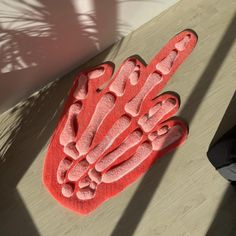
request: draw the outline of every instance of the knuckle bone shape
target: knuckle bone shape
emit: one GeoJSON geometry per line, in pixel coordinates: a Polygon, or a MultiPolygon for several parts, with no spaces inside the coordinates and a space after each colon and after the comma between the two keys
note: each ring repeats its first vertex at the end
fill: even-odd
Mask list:
{"type": "Polygon", "coordinates": [[[93,69],[81,72],[77,76],[66,103],[63,113],[49,145],[44,166],[43,180],[46,187],[56,200],[66,207],[80,214],[87,214],[94,210],[103,202],[121,191],[147,171],[155,161],[184,142],[187,136],[188,131],[186,123],[177,118],[173,118],[179,107],[179,99],[174,93],[164,93],[158,96],[157,95],[164,87],[170,78],[179,66],[191,52],[197,41],[196,35],[191,31],[186,30],[180,33],[170,40],[166,45],[153,59],[146,67],[137,58],[131,57],[124,61],[111,80],[113,69],[109,63],[105,63],[93,69]]]}

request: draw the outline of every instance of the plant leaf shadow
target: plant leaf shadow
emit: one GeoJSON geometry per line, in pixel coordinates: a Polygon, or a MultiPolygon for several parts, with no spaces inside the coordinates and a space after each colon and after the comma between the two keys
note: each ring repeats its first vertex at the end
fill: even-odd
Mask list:
{"type": "Polygon", "coordinates": [[[93,11],[86,13],[80,13],[81,9],[76,9],[72,0],[66,1],[64,0],[57,3],[57,6],[52,2],[48,0],[37,0],[39,6],[24,0],[20,1],[17,4],[12,0],[1,2],[2,10],[0,10],[0,37],[1,45],[0,50],[1,54],[0,63],[1,76],[0,83],[0,101],[1,99],[0,113],[13,105],[14,100],[21,101],[24,97],[20,91],[22,90],[29,95],[38,88],[43,86],[54,78],[60,77],[67,73],[96,54],[110,42],[114,42],[122,37],[122,31],[119,29],[121,24],[117,22],[117,0],[103,0],[99,2],[92,0],[93,11]],[[16,99],[9,99],[9,93],[15,94],[16,99]],[[104,11],[105,7],[109,7],[109,11],[104,11]],[[63,19],[61,16],[63,11],[63,19]]]}
{"type": "Polygon", "coordinates": [[[16,235],[23,228],[25,233],[30,233],[24,235],[39,235],[23,202],[16,188],[18,183],[31,164],[47,142],[55,126],[58,119],[63,100],[66,95],[66,90],[69,89],[71,80],[59,80],[40,92],[39,96],[33,96],[24,102],[24,103],[12,110],[10,115],[14,116],[16,112],[20,114],[15,125],[4,134],[8,136],[7,132],[11,132],[6,142],[9,146],[6,151],[2,146],[3,159],[0,168],[0,185],[3,190],[0,198],[2,225],[3,235],[16,235]],[[9,222],[10,218],[14,223],[14,228],[9,222]],[[7,217],[3,217],[5,213],[7,217]]]}
{"type": "MultiPolygon", "coordinates": [[[[13,13],[18,11],[21,13],[11,16],[9,12],[0,11],[0,19],[1,41],[5,43],[1,49],[0,70],[4,69],[8,65],[11,70],[1,75],[0,85],[1,89],[0,95],[0,99],[2,103],[22,84],[33,78],[32,74],[42,72],[45,67],[54,65],[63,52],[70,53],[73,49],[70,43],[71,38],[77,42],[84,41],[85,45],[79,46],[81,50],[89,46],[96,50],[97,46],[94,44],[99,44],[103,41],[107,33],[111,40],[117,40],[120,36],[117,19],[117,0],[110,1],[106,0],[100,1],[100,4],[94,3],[94,12],[87,17],[93,17],[93,29],[97,33],[91,33],[87,31],[88,27],[78,19],[78,15],[71,0],[58,3],[63,11],[63,22],[68,24],[60,24],[61,18],[61,12],[55,10],[55,4],[47,0],[39,0],[40,6],[33,5],[23,0],[13,6],[11,1],[4,3],[14,10],[13,13]],[[3,18],[7,18],[10,25],[17,21],[21,27],[7,29],[2,26],[3,18]],[[109,22],[109,26],[101,32],[103,22],[109,22]],[[103,7],[109,5],[110,11],[106,14],[103,7]],[[18,56],[24,61],[23,65],[17,61],[18,56]],[[39,26],[31,26],[31,23],[39,23],[39,26]],[[58,48],[62,49],[61,54],[58,48]]],[[[74,79],[74,75],[86,65],[82,65],[79,69],[74,69],[74,71],[62,78],[50,83],[38,92],[0,116],[0,125],[1,129],[0,140],[0,184],[1,188],[0,201],[0,218],[1,222],[0,231],[0,235],[17,235],[21,232],[25,235],[40,235],[40,234],[22,198],[16,188],[25,173],[37,156],[45,146],[49,139],[55,127],[58,120],[66,97],[74,79]]],[[[100,61],[104,60],[109,51],[107,49],[99,58],[100,61]]],[[[61,63],[66,60],[61,58],[59,62],[61,63]]]]}

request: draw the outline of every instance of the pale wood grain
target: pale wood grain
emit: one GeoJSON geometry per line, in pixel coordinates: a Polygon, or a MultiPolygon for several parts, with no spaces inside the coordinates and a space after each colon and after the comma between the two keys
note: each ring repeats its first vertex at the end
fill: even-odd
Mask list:
{"type": "MultiPolygon", "coordinates": [[[[169,154],[152,168],[151,173],[147,179],[145,188],[139,190],[141,195],[142,191],[149,191],[158,179],[161,179],[148,206],[135,230],[135,235],[206,235],[215,216],[223,197],[228,188],[228,184],[212,167],[206,157],[206,152],[235,90],[236,84],[236,46],[235,39],[227,39],[226,43],[233,41],[232,47],[223,59],[224,52],[218,48],[235,13],[236,7],[236,0],[217,1],[213,0],[200,0],[194,1],[182,0],[177,4],[132,33],[110,48],[87,63],[84,67],[91,66],[110,60],[117,64],[130,55],[138,54],[148,62],[167,40],[180,31],[186,28],[191,28],[197,32],[199,39],[198,45],[192,54],[176,73],[166,88],[177,92],[181,97],[182,102],[179,114],[190,123],[190,132],[188,142],[173,155],[169,154]],[[217,49],[222,55],[222,59],[217,69],[211,64],[211,71],[206,73],[207,68],[212,61],[212,57],[217,49]],[[215,76],[199,82],[204,73],[215,76]],[[190,98],[193,104],[187,103],[190,98]]],[[[89,216],[83,217],[70,212],[57,204],[43,187],[41,179],[45,152],[49,138],[58,119],[62,104],[68,90],[72,83],[74,72],[49,85],[40,92],[1,116],[0,124],[2,136],[1,145],[6,149],[1,149],[3,162],[1,163],[0,176],[1,191],[0,198],[0,235],[70,235],[91,236],[110,235],[128,205],[130,200],[141,182],[141,179],[114,198],[105,203],[89,216]]],[[[124,235],[128,235],[130,225],[128,220],[120,232],[124,235]]],[[[235,235],[236,231],[230,232],[233,226],[229,225],[224,235],[235,235]]],[[[211,235],[220,235],[218,231],[213,230],[211,235]]],[[[224,215],[230,214],[222,209],[224,215]]],[[[233,204],[231,210],[236,210],[233,204]]]]}

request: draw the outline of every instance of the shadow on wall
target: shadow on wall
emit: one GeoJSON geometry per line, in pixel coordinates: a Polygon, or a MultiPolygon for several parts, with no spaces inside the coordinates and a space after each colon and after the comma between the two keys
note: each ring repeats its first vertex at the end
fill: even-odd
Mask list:
{"type": "MultiPolygon", "coordinates": [[[[5,163],[1,163],[0,170],[0,184],[2,192],[0,196],[0,204],[1,234],[6,235],[16,235],[24,229],[24,235],[40,235],[34,224],[16,189],[16,186],[26,171],[42,149],[51,135],[59,115],[63,101],[72,83],[73,77],[73,72],[70,78],[58,80],[54,82],[49,86],[42,90],[38,95],[31,98],[14,109],[5,118],[17,116],[17,120],[12,127],[8,127],[1,133],[0,141],[6,138],[4,142],[7,146],[0,147],[1,158],[5,160],[5,163]]],[[[57,63],[64,63],[72,49],[71,44],[65,43],[73,36],[73,41],[77,36],[77,41],[82,38],[86,43],[77,47],[82,49],[88,45],[95,48],[97,47],[93,38],[94,34],[87,33],[80,22],[78,23],[77,14],[71,1],[61,1],[56,4],[62,4],[63,13],[54,12],[53,5],[49,0],[45,1],[41,0],[39,6],[27,5],[25,1],[20,1],[25,7],[19,7],[24,13],[20,16],[29,20],[36,17],[35,23],[43,15],[43,22],[47,22],[47,29],[42,26],[35,26],[31,29],[42,29],[45,34],[40,33],[36,36],[28,29],[8,30],[1,29],[1,37],[10,42],[0,49],[5,52],[4,58],[1,62],[1,69],[7,70],[9,64],[11,65],[10,69],[3,74],[4,78],[25,77],[20,81],[10,81],[16,87],[29,80],[34,70],[38,70],[44,68],[52,67],[57,63]],[[51,57],[51,55],[58,55],[57,50],[61,46],[65,52],[65,56],[62,58],[51,57]],[[57,25],[57,23],[62,16],[71,23],[63,25],[57,25]],[[24,63],[18,61],[22,56],[24,63]],[[79,33],[74,36],[73,30],[79,33]],[[48,28],[50,28],[48,36],[47,35],[48,28]]],[[[113,232],[112,235],[122,235],[124,231],[128,235],[133,235],[150,201],[160,182],[162,177],[174,154],[169,154],[169,157],[163,159],[159,165],[155,165],[144,177],[139,187],[113,232]]],[[[236,18],[234,18],[227,31],[222,41],[202,75],[188,102],[180,115],[187,118],[190,124],[205,95],[210,85],[214,79],[235,38],[235,27],[236,18]]],[[[103,12],[95,12],[98,27],[96,36],[99,43],[99,27],[102,32],[101,19],[111,21],[113,26],[113,37],[117,38],[116,5],[115,1],[102,1],[112,5],[107,19],[103,12]]],[[[5,92],[0,95],[0,99],[12,92],[14,92],[13,88],[9,88],[5,92]]],[[[1,78],[0,84],[6,80],[1,78]]],[[[3,118],[2,121],[3,125],[5,121],[3,118]]],[[[12,20],[17,20],[14,16],[12,20]]]]}
{"type": "Polygon", "coordinates": [[[91,0],[94,10],[88,14],[79,14],[80,9],[76,9],[72,0],[64,0],[56,2],[56,8],[54,1],[45,0],[31,1],[23,0],[16,2],[11,0],[1,2],[0,13],[0,52],[1,56],[0,61],[1,76],[0,81],[0,113],[18,100],[51,80],[61,76],[68,72],[78,64],[87,60],[102,48],[110,42],[113,42],[120,38],[121,34],[118,30],[117,15],[117,0],[103,0],[99,1],[91,0]],[[14,94],[14,96],[9,97],[9,94],[14,94]],[[21,94],[23,90],[27,94],[21,94]],[[109,11],[104,11],[104,9],[109,9],[109,11]],[[103,26],[106,21],[106,27],[103,26]]]}
{"type": "MultiPolygon", "coordinates": [[[[85,54],[86,48],[89,47],[97,50],[97,45],[103,40],[102,37],[108,37],[116,39],[120,36],[117,30],[116,7],[116,0],[103,0],[98,3],[94,0],[95,11],[86,17],[93,21],[91,28],[94,32],[90,33],[84,28],[83,23],[78,20],[79,15],[76,12],[71,1],[67,0],[60,1],[55,4],[60,5],[61,12],[55,11],[54,2],[47,0],[40,0],[37,5],[30,4],[23,0],[20,0],[17,4],[9,1],[4,3],[13,10],[9,13],[0,10],[1,23],[7,23],[9,27],[6,29],[0,23],[1,51],[0,67],[2,73],[0,81],[0,97],[1,103],[4,103],[11,93],[15,93],[17,89],[29,83],[34,75],[45,70],[49,70],[53,73],[54,69],[62,67],[61,74],[68,65],[67,61],[70,55],[74,53],[78,53],[85,54]],[[106,30],[101,27],[103,21],[110,23],[106,30]],[[102,5],[104,4],[109,7],[109,11],[104,12],[102,5]],[[17,28],[10,28],[14,21],[18,23],[17,28]],[[63,25],[60,24],[62,16],[65,20],[63,25]],[[73,47],[77,44],[77,48],[73,47]]],[[[48,86],[43,89],[36,95],[31,97],[0,117],[0,125],[1,129],[0,140],[0,184],[1,188],[0,201],[0,216],[1,222],[0,235],[18,235],[23,229],[24,235],[40,235],[34,224],[26,207],[17,191],[16,187],[22,177],[31,164],[45,145],[50,137],[58,120],[61,108],[74,79],[74,72],[69,76],[53,82],[48,86]],[[9,119],[15,119],[9,123],[13,126],[6,126],[9,119]]],[[[99,58],[102,62],[106,55],[104,52],[99,58]]]]}

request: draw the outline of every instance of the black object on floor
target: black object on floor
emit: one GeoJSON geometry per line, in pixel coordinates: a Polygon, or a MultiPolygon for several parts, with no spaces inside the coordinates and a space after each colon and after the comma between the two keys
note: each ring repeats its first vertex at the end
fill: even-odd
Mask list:
{"type": "Polygon", "coordinates": [[[211,163],[223,177],[232,182],[236,181],[236,124],[236,93],[235,93],[229,105],[220,125],[213,140],[207,153],[208,158],[211,163]],[[228,130],[219,140],[213,143],[219,133],[225,132],[225,130],[228,130]],[[232,123],[234,125],[232,128],[232,123]],[[228,127],[231,126],[231,129],[228,127]]]}

